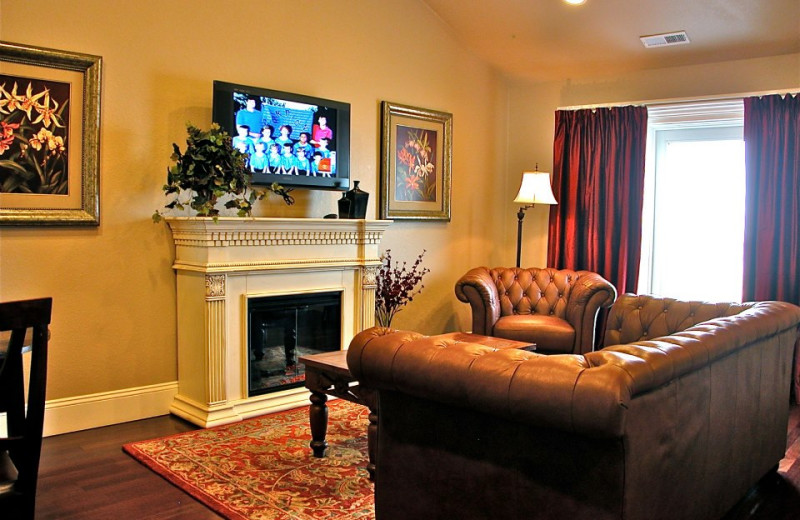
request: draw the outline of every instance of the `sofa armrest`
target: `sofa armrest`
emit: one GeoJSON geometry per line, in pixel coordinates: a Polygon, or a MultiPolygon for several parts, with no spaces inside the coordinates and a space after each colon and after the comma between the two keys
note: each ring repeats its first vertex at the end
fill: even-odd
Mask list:
{"type": "Polygon", "coordinates": [[[577,279],[574,284],[568,301],[565,315],[566,321],[570,323],[576,331],[579,331],[580,337],[575,338],[576,349],[572,352],[580,354],[594,350],[597,316],[600,309],[610,307],[616,299],[617,292],[614,286],[599,274],[588,271],[579,271],[577,279]]]}
{"type": "Polygon", "coordinates": [[[477,267],[469,271],[458,280],[455,286],[455,292],[458,299],[463,302],[470,304],[472,315],[472,332],[481,335],[491,335],[495,324],[499,318],[501,311],[497,289],[487,267],[477,267]]]}

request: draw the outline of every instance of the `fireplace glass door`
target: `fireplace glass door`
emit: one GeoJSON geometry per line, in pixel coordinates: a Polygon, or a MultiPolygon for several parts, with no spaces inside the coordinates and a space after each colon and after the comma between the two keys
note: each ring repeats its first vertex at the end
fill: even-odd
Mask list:
{"type": "Polygon", "coordinates": [[[248,395],[253,396],[304,385],[304,366],[297,361],[299,356],[341,350],[341,292],[318,293],[248,298],[248,334],[249,374],[248,395]]]}

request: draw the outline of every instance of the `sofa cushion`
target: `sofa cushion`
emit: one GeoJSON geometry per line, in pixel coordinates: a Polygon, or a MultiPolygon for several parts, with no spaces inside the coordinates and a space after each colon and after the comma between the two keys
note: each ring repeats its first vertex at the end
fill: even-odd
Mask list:
{"type": "Polygon", "coordinates": [[[520,341],[536,343],[537,351],[552,352],[572,352],[575,339],[575,330],[568,322],[558,317],[546,315],[528,314],[524,315],[514,315],[501,317],[494,326],[493,335],[498,337],[520,341]]]}

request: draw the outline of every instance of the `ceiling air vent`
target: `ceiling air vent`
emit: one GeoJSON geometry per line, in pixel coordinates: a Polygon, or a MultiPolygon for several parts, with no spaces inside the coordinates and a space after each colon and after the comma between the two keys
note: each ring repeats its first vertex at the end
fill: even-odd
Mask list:
{"type": "Polygon", "coordinates": [[[640,39],[646,48],[650,48],[668,46],[686,44],[691,43],[685,31],[679,31],[677,32],[666,33],[646,36],[641,36],[640,39]]]}

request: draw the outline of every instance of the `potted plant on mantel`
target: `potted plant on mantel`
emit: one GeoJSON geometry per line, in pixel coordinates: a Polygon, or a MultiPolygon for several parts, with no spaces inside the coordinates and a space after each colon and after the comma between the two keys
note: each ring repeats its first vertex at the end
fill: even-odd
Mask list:
{"type": "MultiPolygon", "coordinates": [[[[187,122],[187,133],[186,150],[182,153],[178,145],[173,142],[173,153],[171,159],[176,163],[167,169],[167,182],[163,187],[165,194],[176,196],[164,206],[170,210],[183,210],[185,202],[180,201],[180,193],[187,192],[192,193],[188,205],[197,212],[197,216],[217,218],[220,212],[216,206],[219,199],[227,195],[231,197],[223,206],[228,209],[236,209],[239,217],[251,217],[253,203],[264,198],[270,192],[281,196],[287,205],[294,204],[294,199],[290,194],[290,190],[275,182],[262,191],[251,186],[252,174],[246,167],[245,154],[233,147],[231,137],[214,122],[208,131],[204,131],[187,122]]],[[[162,217],[161,211],[156,211],[153,216],[154,222],[159,222],[162,217]]]]}

